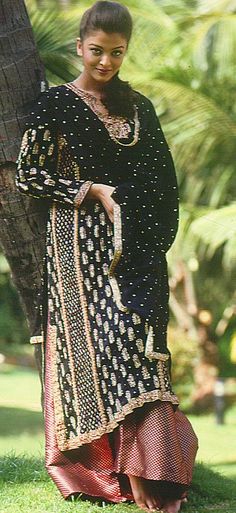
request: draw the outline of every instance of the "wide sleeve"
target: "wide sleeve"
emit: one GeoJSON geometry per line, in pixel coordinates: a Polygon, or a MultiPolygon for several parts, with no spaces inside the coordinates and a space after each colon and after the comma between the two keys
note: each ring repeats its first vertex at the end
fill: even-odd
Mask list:
{"type": "Polygon", "coordinates": [[[163,132],[152,102],[146,98],[145,104],[145,108],[142,113],[142,133],[140,141],[141,149],[138,161],[135,166],[135,171],[129,181],[117,185],[111,196],[121,207],[123,211],[124,225],[124,238],[127,230],[127,241],[131,232],[136,233],[136,239],[133,245],[135,253],[135,244],[141,231],[142,235],[142,240],[146,243],[146,248],[153,246],[154,249],[165,253],[171,246],[177,233],[179,208],[178,188],[174,164],[171,153],[163,132]]]}
{"type": "Polygon", "coordinates": [[[50,91],[42,93],[31,115],[23,135],[20,151],[17,161],[16,186],[21,193],[32,196],[36,198],[45,198],[72,206],[77,207],[81,204],[93,182],[89,180],[80,180],[73,176],[67,177],[61,176],[58,172],[59,155],[58,136],[58,128],[57,123],[53,109],[53,97],[50,91]]]}

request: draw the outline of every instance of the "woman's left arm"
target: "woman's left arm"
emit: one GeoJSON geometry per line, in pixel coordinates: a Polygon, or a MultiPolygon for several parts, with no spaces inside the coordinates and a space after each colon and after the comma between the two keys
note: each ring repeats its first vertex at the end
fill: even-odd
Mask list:
{"type": "Polygon", "coordinates": [[[142,148],[141,155],[136,167],[134,178],[131,182],[122,183],[117,186],[111,196],[115,201],[125,208],[129,209],[133,209],[133,213],[140,211],[143,218],[143,225],[146,231],[149,225],[152,238],[156,239],[156,243],[160,248],[160,250],[166,252],[171,246],[175,238],[177,232],[178,226],[179,201],[177,180],[172,156],[164,135],[153,105],[151,101],[146,98],[145,105],[145,111],[143,115],[145,119],[145,126],[141,140],[142,148]]]}

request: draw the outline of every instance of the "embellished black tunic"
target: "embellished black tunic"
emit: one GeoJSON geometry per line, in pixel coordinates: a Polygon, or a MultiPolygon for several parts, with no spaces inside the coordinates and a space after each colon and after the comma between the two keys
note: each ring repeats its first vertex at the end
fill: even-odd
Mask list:
{"type": "Polygon", "coordinates": [[[55,424],[59,449],[64,450],[75,448],[113,430],[126,415],[146,402],[158,399],[178,404],[178,399],[171,390],[170,375],[170,355],[166,341],[169,295],[166,254],[175,237],[178,223],[178,204],[176,176],[170,152],[151,101],[141,94],[137,94],[135,119],[129,120],[109,115],[99,108],[94,97],[69,83],[54,87],[40,96],[24,134],[18,164],[16,183],[22,193],[31,195],[44,201],[48,212],[44,286],[47,300],[42,303],[43,344],[49,344],[53,363],[53,393],[55,409],[55,424]],[[116,203],[114,210],[114,225],[110,220],[101,202],[85,197],[92,183],[101,183],[115,186],[112,197],[116,203]]]}

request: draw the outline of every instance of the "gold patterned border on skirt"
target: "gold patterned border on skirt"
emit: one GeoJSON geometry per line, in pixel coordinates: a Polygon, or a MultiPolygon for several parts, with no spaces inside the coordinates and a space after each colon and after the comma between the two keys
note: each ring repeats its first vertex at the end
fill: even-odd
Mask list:
{"type": "MultiPolygon", "coordinates": [[[[73,363],[72,365],[73,360],[70,337],[69,328],[67,320],[67,314],[64,299],[63,283],[62,280],[60,263],[58,249],[56,229],[57,213],[60,208],[54,203],[52,207],[52,241],[54,249],[55,255],[55,263],[58,275],[58,285],[60,293],[61,302],[62,308],[63,322],[65,331],[65,336],[70,359],[70,369],[72,382],[77,413],[77,422],[79,423],[79,407],[78,398],[76,392],[76,380],[74,368],[73,363]]],[[[56,430],[57,432],[58,447],[63,448],[67,442],[66,437],[65,424],[63,430],[60,423],[59,429],[56,430]]],[[[60,418],[63,414],[61,401],[56,401],[55,406],[55,414],[56,418],[60,418]],[[59,409],[61,410],[59,414],[59,409]]],[[[55,386],[54,389],[57,398],[58,396],[59,384],[58,379],[54,383],[55,386]]],[[[70,210],[68,213],[72,213],[70,210]]]]}
{"type": "MultiPolygon", "coordinates": [[[[71,213],[74,217],[74,244],[75,258],[78,276],[78,281],[80,288],[80,297],[83,296],[82,300],[83,310],[86,320],[86,332],[93,366],[96,390],[99,400],[99,413],[102,419],[102,424],[98,427],[85,433],[76,435],[70,439],[66,439],[65,434],[65,428],[60,393],[56,363],[56,327],[51,327],[51,349],[54,363],[53,380],[53,384],[55,408],[55,418],[58,424],[57,433],[57,441],[59,450],[63,451],[68,450],[75,449],[84,444],[92,442],[94,440],[99,439],[102,435],[113,431],[125,417],[135,409],[141,406],[147,402],[152,402],[156,400],[166,401],[170,402],[174,405],[179,405],[178,397],[169,391],[155,389],[149,392],[143,392],[136,398],[131,399],[128,403],[123,406],[121,410],[116,412],[110,421],[106,414],[104,406],[100,395],[99,384],[94,357],[94,351],[90,332],[89,321],[87,314],[87,308],[86,297],[84,296],[79,257],[78,224],[78,220],[79,210],[71,213]]],[[[56,207],[54,205],[53,214],[53,221],[52,225],[54,232],[54,243],[56,240],[55,225],[56,207]]],[[[159,365],[159,373],[162,365],[166,363],[160,360],[159,365]]],[[[67,331],[65,336],[70,337],[67,331]]],[[[67,342],[70,344],[69,337],[67,342]]],[[[57,265],[60,263],[57,260],[57,265]]],[[[79,409],[76,411],[79,413],[79,409]]]]}
{"type": "Polygon", "coordinates": [[[79,210],[74,209],[74,255],[76,268],[77,280],[82,308],[86,334],[91,363],[93,375],[94,384],[96,392],[96,397],[99,410],[99,414],[102,426],[107,422],[107,417],[104,406],[101,396],[99,385],[100,382],[98,376],[96,364],[96,358],[95,351],[92,340],[91,335],[91,327],[89,322],[88,313],[88,307],[86,297],[84,291],[83,278],[80,265],[79,235],[79,210]]]}

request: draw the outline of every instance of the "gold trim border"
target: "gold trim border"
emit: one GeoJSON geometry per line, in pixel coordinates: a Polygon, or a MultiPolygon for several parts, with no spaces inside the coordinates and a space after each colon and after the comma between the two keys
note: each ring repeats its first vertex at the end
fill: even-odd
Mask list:
{"type": "Polygon", "coordinates": [[[148,330],[148,334],[146,340],[145,351],[145,355],[148,359],[152,360],[157,359],[155,360],[167,361],[169,358],[169,354],[163,353],[158,352],[154,351],[154,333],[153,326],[150,325],[148,330]]]}
{"type": "MultiPolygon", "coordinates": [[[[64,297],[62,281],[60,266],[59,261],[58,248],[56,232],[56,215],[58,209],[54,202],[52,209],[52,234],[54,246],[55,256],[55,262],[58,275],[58,283],[61,301],[63,320],[64,322],[65,336],[70,357],[70,362],[74,361],[73,360],[70,339],[69,328],[67,320],[66,309],[64,301],[64,297]]],[[[78,397],[76,392],[77,388],[76,383],[76,378],[73,365],[70,365],[71,378],[72,378],[73,393],[76,405],[77,415],[77,419],[79,422],[79,412],[80,410],[78,401],[78,397]]],[[[60,442],[63,444],[65,440],[65,425],[63,431],[60,430],[57,434],[58,438],[58,446],[60,442]]],[[[56,402],[55,407],[55,412],[57,408],[62,409],[61,402],[56,402]]],[[[80,426],[78,424],[77,429],[79,430],[80,426]]],[[[63,409],[60,413],[63,415],[63,409]]],[[[58,379],[57,381],[57,389],[58,387],[58,379]]],[[[60,414],[57,412],[58,416],[60,414]]]]}
{"type": "Polygon", "coordinates": [[[51,359],[50,369],[52,369],[52,375],[51,375],[53,391],[53,397],[54,409],[55,421],[56,435],[59,436],[59,440],[63,435],[65,430],[63,410],[60,391],[58,384],[57,359],[57,327],[54,325],[48,325],[49,331],[47,339],[47,343],[49,343],[49,348],[51,359]]]}
{"type": "Polygon", "coordinates": [[[114,214],[114,255],[108,271],[108,278],[112,289],[114,300],[119,310],[129,313],[130,309],[122,303],[120,289],[116,278],[114,272],[122,254],[122,225],[121,212],[121,208],[119,204],[115,203],[113,208],[114,214]]]}
{"type": "Polygon", "coordinates": [[[62,444],[58,440],[58,448],[63,451],[64,450],[69,450],[77,448],[80,446],[93,441],[100,438],[103,434],[111,432],[117,427],[119,426],[119,422],[125,419],[126,415],[133,412],[137,408],[143,406],[147,402],[152,402],[158,400],[163,401],[167,401],[177,406],[179,405],[179,401],[176,395],[172,394],[169,392],[163,392],[159,390],[154,390],[150,392],[146,392],[142,394],[137,398],[131,400],[123,407],[121,412],[117,412],[114,416],[113,420],[107,423],[107,425],[99,428],[89,433],[85,434],[81,434],[75,437],[71,440],[68,440],[67,443],[62,444]]]}
{"type": "Polygon", "coordinates": [[[88,312],[88,307],[86,297],[84,293],[83,283],[83,279],[80,264],[79,236],[79,211],[74,209],[74,255],[76,272],[80,298],[85,326],[86,338],[87,338],[88,348],[90,355],[92,371],[94,383],[94,387],[96,391],[96,397],[99,409],[99,412],[102,423],[102,425],[107,422],[107,417],[104,406],[101,396],[99,385],[99,380],[97,371],[96,362],[95,352],[91,337],[91,328],[87,312],[88,312]]]}

